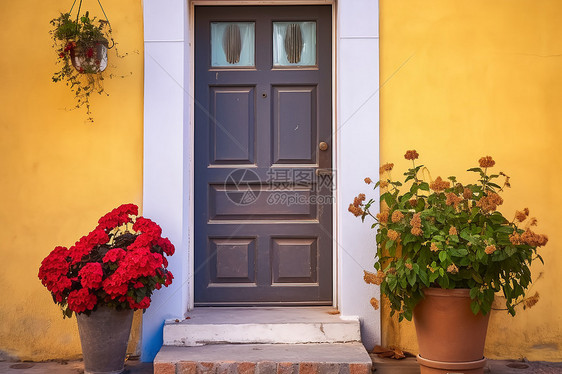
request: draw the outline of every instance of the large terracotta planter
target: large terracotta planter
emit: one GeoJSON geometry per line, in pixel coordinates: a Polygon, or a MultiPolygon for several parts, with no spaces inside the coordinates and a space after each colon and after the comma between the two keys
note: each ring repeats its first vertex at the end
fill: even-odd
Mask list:
{"type": "Polygon", "coordinates": [[[448,290],[436,288],[429,288],[424,290],[425,298],[414,308],[414,319],[419,347],[418,361],[421,366],[421,374],[454,373],[479,374],[483,372],[486,361],[483,354],[489,317],[489,312],[485,317],[481,313],[474,315],[470,308],[471,301],[468,289],[458,289],[448,290]]]}
{"type": "Polygon", "coordinates": [[[77,320],[82,348],[85,369],[84,374],[118,374],[123,372],[127,346],[129,338],[133,317],[133,310],[127,310],[119,311],[106,307],[98,307],[97,311],[92,312],[89,316],[82,314],[77,315],[77,320]]]}

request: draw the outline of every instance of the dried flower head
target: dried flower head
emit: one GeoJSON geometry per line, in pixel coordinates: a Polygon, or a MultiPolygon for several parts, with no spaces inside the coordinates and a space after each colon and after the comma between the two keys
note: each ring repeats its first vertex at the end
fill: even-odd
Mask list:
{"type": "Polygon", "coordinates": [[[383,174],[385,172],[390,172],[393,168],[394,164],[392,163],[387,163],[380,166],[379,171],[380,174],[383,174]]]}
{"type": "Polygon", "coordinates": [[[419,155],[417,151],[415,150],[408,150],[404,156],[406,160],[413,160],[418,159],[419,155]]]}
{"type": "Polygon", "coordinates": [[[452,264],[447,267],[447,272],[453,274],[457,274],[459,271],[458,267],[454,264],[452,264]]]}
{"type": "Polygon", "coordinates": [[[385,273],[381,270],[378,270],[377,274],[370,272],[364,270],[364,279],[365,283],[370,284],[380,285],[383,281],[385,277],[385,273]]]}
{"type": "Polygon", "coordinates": [[[534,292],[536,293],[532,296],[524,300],[524,309],[533,307],[535,305],[538,303],[540,297],[538,292],[534,292]]]}
{"type": "Polygon", "coordinates": [[[451,192],[446,194],[446,205],[453,206],[455,207],[455,210],[458,206],[458,205],[462,200],[459,196],[454,193],[451,192]]]}
{"type": "Polygon", "coordinates": [[[379,308],[379,303],[377,299],[375,298],[371,298],[370,303],[375,310],[378,310],[379,308]]]}
{"type": "Polygon", "coordinates": [[[485,168],[492,167],[495,165],[495,161],[493,160],[491,156],[486,156],[479,159],[479,161],[480,167],[485,168]]]}
{"type": "Polygon", "coordinates": [[[361,216],[365,213],[364,212],[362,208],[353,204],[350,204],[348,210],[350,212],[356,217],[361,216]]]}
{"type": "Polygon", "coordinates": [[[417,204],[418,200],[415,198],[413,198],[409,200],[409,203],[411,207],[415,207],[417,204]]]}
{"type": "Polygon", "coordinates": [[[450,182],[448,181],[443,181],[441,177],[437,177],[434,181],[430,183],[430,187],[433,191],[437,192],[441,192],[450,187],[450,182]]]}
{"type": "Polygon", "coordinates": [[[523,242],[519,233],[515,232],[509,236],[509,238],[510,242],[514,245],[518,245],[523,244],[523,242]]]}
{"type": "Polygon", "coordinates": [[[546,245],[548,241],[548,237],[547,236],[542,234],[538,234],[529,229],[527,229],[521,236],[521,241],[525,242],[524,243],[534,247],[540,247],[546,245]]]}
{"type": "Polygon", "coordinates": [[[449,230],[449,235],[453,236],[454,235],[458,235],[457,229],[453,226],[451,226],[449,230]]]}
{"type": "Polygon", "coordinates": [[[435,252],[439,251],[439,249],[437,245],[433,242],[432,241],[430,248],[430,250],[435,252]]]}
{"type": "Polygon", "coordinates": [[[388,187],[389,184],[388,181],[380,181],[379,186],[381,186],[379,187],[383,189],[387,187],[388,187]]]}
{"type": "Polygon", "coordinates": [[[381,223],[387,223],[388,221],[389,216],[388,212],[381,212],[376,215],[377,220],[381,223]]]}
{"type": "Polygon", "coordinates": [[[410,263],[405,263],[405,265],[404,265],[407,269],[411,270],[413,269],[413,265],[410,263]]]}
{"type": "Polygon", "coordinates": [[[420,236],[424,233],[421,229],[421,215],[418,211],[418,213],[415,213],[410,221],[410,225],[412,226],[411,233],[416,236],[420,236]]]}
{"type": "Polygon", "coordinates": [[[476,204],[477,206],[481,208],[484,213],[495,211],[499,205],[503,204],[503,199],[496,193],[491,192],[493,193],[490,193],[486,196],[482,197],[476,204]]]}
{"type": "Polygon", "coordinates": [[[389,229],[387,235],[389,239],[395,241],[399,239],[400,238],[400,234],[396,231],[391,229],[389,229]]]}
{"type": "Polygon", "coordinates": [[[526,215],[524,211],[516,211],[515,216],[515,220],[519,221],[517,222],[522,222],[526,219],[528,215],[526,215]]]}
{"type": "Polygon", "coordinates": [[[490,245],[485,248],[485,253],[489,255],[495,252],[497,249],[495,245],[490,245]]]}
{"type": "Polygon", "coordinates": [[[472,191],[468,188],[464,188],[463,193],[463,198],[466,200],[472,199],[473,195],[472,191]]]}
{"type": "Polygon", "coordinates": [[[398,210],[396,210],[392,213],[391,220],[394,223],[396,223],[400,221],[404,218],[404,214],[400,211],[398,210]]]}
{"type": "Polygon", "coordinates": [[[367,184],[371,184],[372,182],[371,178],[370,177],[366,177],[364,180],[365,183],[367,184]]]}

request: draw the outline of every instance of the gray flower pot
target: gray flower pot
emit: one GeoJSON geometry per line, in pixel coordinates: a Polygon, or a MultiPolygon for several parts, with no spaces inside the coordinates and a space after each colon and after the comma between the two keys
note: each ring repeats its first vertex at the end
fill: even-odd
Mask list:
{"type": "Polygon", "coordinates": [[[120,374],[124,369],[124,365],[126,353],[133,317],[133,310],[127,310],[119,311],[106,307],[98,307],[97,311],[92,312],[89,316],[82,314],[77,315],[77,319],[82,349],[85,368],[85,374],[120,374]]]}

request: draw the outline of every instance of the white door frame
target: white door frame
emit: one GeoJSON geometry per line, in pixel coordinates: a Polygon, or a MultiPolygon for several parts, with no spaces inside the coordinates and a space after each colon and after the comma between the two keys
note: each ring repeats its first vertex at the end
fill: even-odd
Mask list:
{"type": "Polygon", "coordinates": [[[165,319],[183,318],[188,309],[193,307],[193,156],[193,117],[194,97],[193,34],[195,5],[280,5],[327,4],[333,6],[334,18],[333,74],[334,164],[336,168],[336,202],[334,206],[334,302],[344,318],[360,318],[362,322],[362,335],[364,343],[369,347],[380,342],[380,316],[370,307],[369,298],[378,296],[378,288],[363,283],[363,270],[372,269],[374,250],[374,234],[367,225],[361,225],[346,209],[353,196],[367,189],[362,180],[367,176],[377,177],[379,148],[379,96],[378,0],[341,0],[337,2],[317,0],[241,0],[196,0],[189,2],[182,0],[143,0],[145,76],[144,81],[144,133],[143,214],[161,224],[164,232],[176,246],[176,254],[170,258],[170,269],[175,276],[172,286],[154,293],[152,304],[143,316],[142,339],[142,361],[151,361],[162,345],[162,327],[165,319]]]}

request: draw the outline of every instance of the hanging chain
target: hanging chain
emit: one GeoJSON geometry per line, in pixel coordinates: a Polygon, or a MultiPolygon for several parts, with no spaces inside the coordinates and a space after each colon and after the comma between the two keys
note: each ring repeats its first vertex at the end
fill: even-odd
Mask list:
{"type": "MultiPolygon", "coordinates": [[[[100,0],[97,0],[98,3],[101,9],[107,23],[109,27],[109,31],[111,32],[112,28],[109,20],[102,5],[100,0]]],[[[80,18],[80,12],[83,0],[80,0],[78,8],[77,16],[76,20],[77,28],[80,18]]],[[[73,10],[77,0],[74,0],[74,1],[69,12],[67,13],[71,14],[73,10]]],[[[109,48],[112,48],[115,44],[113,38],[111,38],[112,44],[109,48]]]]}

